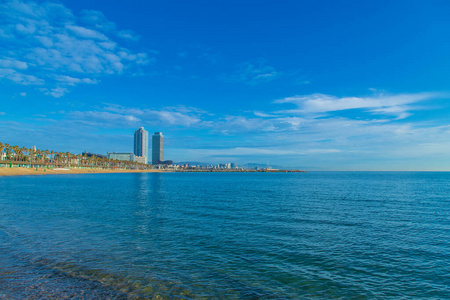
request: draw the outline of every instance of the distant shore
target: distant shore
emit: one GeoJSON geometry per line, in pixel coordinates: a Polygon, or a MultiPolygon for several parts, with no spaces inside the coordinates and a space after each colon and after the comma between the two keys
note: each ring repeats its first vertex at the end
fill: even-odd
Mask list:
{"type": "Polygon", "coordinates": [[[160,170],[142,170],[120,169],[113,170],[111,169],[57,169],[31,168],[15,167],[11,168],[5,167],[0,167],[0,176],[10,176],[33,175],[44,175],[67,174],[84,174],[107,173],[136,173],[159,172],[163,172],[160,170]]]}
{"type": "Polygon", "coordinates": [[[0,167],[0,177],[3,176],[43,175],[71,174],[91,174],[114,173],[175,173],[181,172],[186,173],[209,172],[225,172],[229,173],[254,172],[304,172],[306,171],[290,170],[160,170],[156,169],[146,170],[120,169],[98,169],[94,168],[90,169],[73,169],[57,168],[53,169],[35,168],[15,167],[11,168],[7,167],[0,167]]]}

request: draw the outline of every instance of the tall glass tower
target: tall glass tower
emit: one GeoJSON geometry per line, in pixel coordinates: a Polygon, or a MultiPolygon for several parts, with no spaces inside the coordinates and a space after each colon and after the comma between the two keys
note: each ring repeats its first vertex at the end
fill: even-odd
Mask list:
{"type": "Polygon", "coordinates": [[[134,155],[138,156],[142,156],[145,157],[145,163],[147,163],[148,159],[148,131],[144,130],[144,127],[140,127],[139,129],[135,131],[134,138],[134,155]]]}
{"type": "Polygon", "coordinates": [[[163,161],[164,161],[164,137],[162,133],[163,132],[155,132],[155,133],[152,138],[152,164],[157,164],[163,161]]]}

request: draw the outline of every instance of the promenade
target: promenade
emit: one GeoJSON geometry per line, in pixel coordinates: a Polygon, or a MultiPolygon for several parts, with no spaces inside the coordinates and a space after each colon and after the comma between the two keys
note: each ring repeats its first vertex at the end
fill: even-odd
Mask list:
{"type": "Polygon", "coordinates": [[[149,170],[142,170],[120,169],[101,169],[97,168],[87,169],[69,169],[57,168],[53,169],[39,168],[33,168],[15,167],[11,168],[7,167],[0,167],[0,176],[10,176],[33,175],[46,175],[69,174],[89,174],[112,173],[135,173],[158,172],[163,172],[160,170],[151,169],[149,170]]]}

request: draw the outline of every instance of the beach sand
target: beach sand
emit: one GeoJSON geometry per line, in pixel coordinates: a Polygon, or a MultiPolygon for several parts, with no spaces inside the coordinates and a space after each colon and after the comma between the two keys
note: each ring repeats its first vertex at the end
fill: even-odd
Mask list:
{"type": "Polygon", "coordinates": [[[36,170],[36,168],[32,168],[12,167],[14,168],[0,167],[0,176],[9,176],[32,175],[44,175],[67,174],[82,174],[105,173],[134,173],[157,172],[163,172],[159,170],[125,170],[119,169],[115,170],[105,169],[78,169],[62,170],[58,170],[46,169],[40,168],[36,170]]]}

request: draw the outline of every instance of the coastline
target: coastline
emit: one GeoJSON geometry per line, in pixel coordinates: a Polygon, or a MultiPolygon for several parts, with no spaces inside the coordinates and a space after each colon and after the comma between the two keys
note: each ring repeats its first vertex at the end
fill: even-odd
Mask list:
{"type": "Polygon", "coordinates": [[[38,169],[34,168],[28,168],[16,167],[12,168],[2,167],[0,169],[0,177],[5,176],[18,176],[41,175],[76,174],[90,174],[113,173],[138,173],[159,172],[163,172],[160,170],[135,170],[119,169],[115,170],[109,169],[61,169],[58,170],[39,168],[38,169]]]}
{"type": "Polygon", "coordinates": [[[59,175],[82,174],[94,174],[117,173],[201,173],[212,173],[273,173],[298,172],[303,173],[307,171],[291,170],[160,170],[156,169],[146,170],[118,169],[71,169],[67,169],[57,168],[53,169],[35,168],[13,167],[13,168],[4,167],[0,167],[0,177],[7,176],[22,176],[45,175],[59,175]]]}

